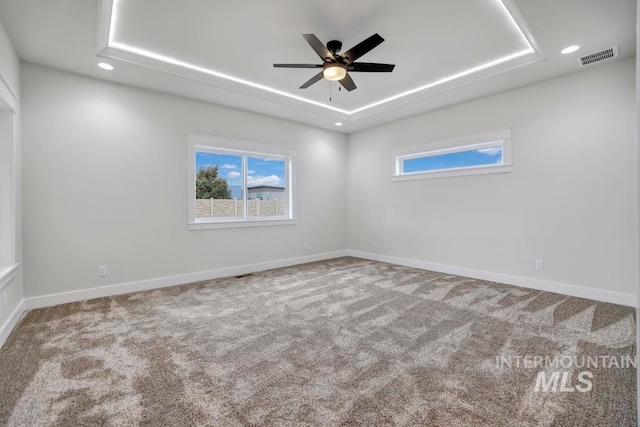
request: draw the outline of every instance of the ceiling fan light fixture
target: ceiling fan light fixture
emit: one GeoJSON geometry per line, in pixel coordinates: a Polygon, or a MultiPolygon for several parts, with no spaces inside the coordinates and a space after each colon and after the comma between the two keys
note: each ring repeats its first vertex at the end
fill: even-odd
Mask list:
{"type": "Polygon", "coordinates": [[[346,76],[347,72],[346,66],[344,64],[336,63],[330,63],[324,65],[323,70],[323,77],[328,80],[332,81],[336,81],[341,80],[346,76]]]}
{"type": "Polygon", "coordinates": [[[350,72],[392,72],[395,66],[394,64],[390,64],[355,62],[359,58],[366,54],[385,40],[377,33],[358,44],[342,54],[337,53],[341,50],[342,43],[334,39],[325,45],[313,34],[303,34],[303,36],[310,46],[322,60],[322,64],[272,64],[277,68],[306,68],[316,69],[321,68],[323,69],[300,86],[299,89],[305,89],[323,79],[331,81],[338,81],[341,87],[350,92],[358,88],[351,77],[350,72]]]}

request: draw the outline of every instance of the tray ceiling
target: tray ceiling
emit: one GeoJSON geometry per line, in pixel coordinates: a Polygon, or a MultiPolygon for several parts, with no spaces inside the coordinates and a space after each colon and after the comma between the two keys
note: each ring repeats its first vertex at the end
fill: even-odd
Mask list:
{"type": "Polygon", "coordinates": [[[589,51],[618,45],[621,57],[632,55],[635,48],[634,0],[449,0],[409,0],[299,1],[291,0],[230,2],[205,0],[55,0],[1,0],[2,19],[22,59],[103,78],[329,128],[339,120],[349,132],[580,69],[574,59],[589,51]],[[322,80],[306,90],[297,88],[319,70],[273,68],[272,63],[321,63],[319,58],[302,37],[302,33],[315,33],[322,42],[342,40],[343,52],[376,32],[387,40],[359,60],[397,64],[393,73],[350,73],[359,88],[351,92],[339,89],[339,83],[322,80]],[[95,68],[97,57],[107,59],[117,68],[106,76],[95,68]],[[561,48],[574,43],[583,45],[583,50],[568,56],[558,54],[561,48]]]}

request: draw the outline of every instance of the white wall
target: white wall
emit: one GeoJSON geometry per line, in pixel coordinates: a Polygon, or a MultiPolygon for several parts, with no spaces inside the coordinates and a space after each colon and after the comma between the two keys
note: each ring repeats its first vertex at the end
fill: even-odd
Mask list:
{"type": "MultiPolygon", "coordinates": [[[[0,127],[0,152],[3,157],[0,162],[0,167],[4,169],[0,175],[0,210],[3,224],[0,228],[2,235],[3,248],[0,252],[0,264],[10,262],[22,263],[21,208],[20,152],[20,61],[1,22],[0,24],[0,88],[2,92],[0,96],[4,101],[5,106],[0,105],[2,125],[0,127]],[[10,104],[15,109],[13,113],[5,107],[10,104]],[[5,226],[9,215],[10,227],[5,226]],[[10,232],[14,237],[7,236],[10,232]],[[7,193],[13,193],[9,198],[7,193]]],[[[21,313],[21,306],[23,295],[23,289],[22,266],[20,266],[15,277],[1,291],[6,297],[6,305],[0,302],[0,345],[21,313]]]]}
{"type": "Polygon", "coordinates": [[[23,64],[23,109],[25,296],[30,297],[285,259],[325,253],[346,249],[346,136],[290,122],[177,97],[118,85],[29,64],[23,64]],[[187,135],[189,131],[281,145],[297,149],[297,225],[288,226],[187,231],[187,135]],[[97,278],[97,265],[108,265],[107,278],[97,278]],[[309,250],[304,251],[303,242],[309,242],[309,250]]]}
{"type": "Polygon", "coordinates": [[[635,142],[637,110],[635,103],[635,58],[629,58],[537,84],[352,134],[349,138],[348,171],[349,247],[353,250],[486,272],[628,294],[631,306],[638,291],[638,161],[635,142]],[[502,127],[512,127],[513,145],[513,173],[399,182],[390,182],[390,153],[392,149],[411,144],[502,127]],[[534,270],[535,259],[545,260],[545,271],[534,270]],[[370,248],[371,239],[376,241],[376,248],[370,248]],[[380,196],[391,203],[379,203],[380,196]]]}

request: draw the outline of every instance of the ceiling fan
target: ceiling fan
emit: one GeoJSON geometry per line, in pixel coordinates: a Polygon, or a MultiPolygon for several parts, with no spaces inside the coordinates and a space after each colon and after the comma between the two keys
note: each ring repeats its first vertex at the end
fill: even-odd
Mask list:
{"type": "Polygon", "coordinates": [[[348,91],[356,90],[356,84],[347,72],[392,72],[395,66],[394,64],[369,63],[355,61],[382,43],[385,40],[377,33],[361,42],[342,54],[338,54],[342,47],[342,42],[335,40],[330,41],[325,45],[313,34],[303,34],[303,36],[308,43],[319,56],[323,60],[323,64],[273,64],[274,67],[291,68],[322,68],[321,72],[317,74],[302,85],[299,89],[305,89],[324,78],[331,81],[337,81],[348,91]]]}

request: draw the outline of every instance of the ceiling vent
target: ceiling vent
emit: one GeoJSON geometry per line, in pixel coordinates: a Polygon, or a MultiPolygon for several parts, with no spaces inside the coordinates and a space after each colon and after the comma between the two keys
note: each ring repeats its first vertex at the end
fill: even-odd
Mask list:
{"type": "Polygon", "coordinates": [[[592,65],[592,64],[612,59],[618,56],[618,48],[619,47],[616,46],[606,49],[593,53],[578,58],[578,61],[582,67],[592,65]]]}

